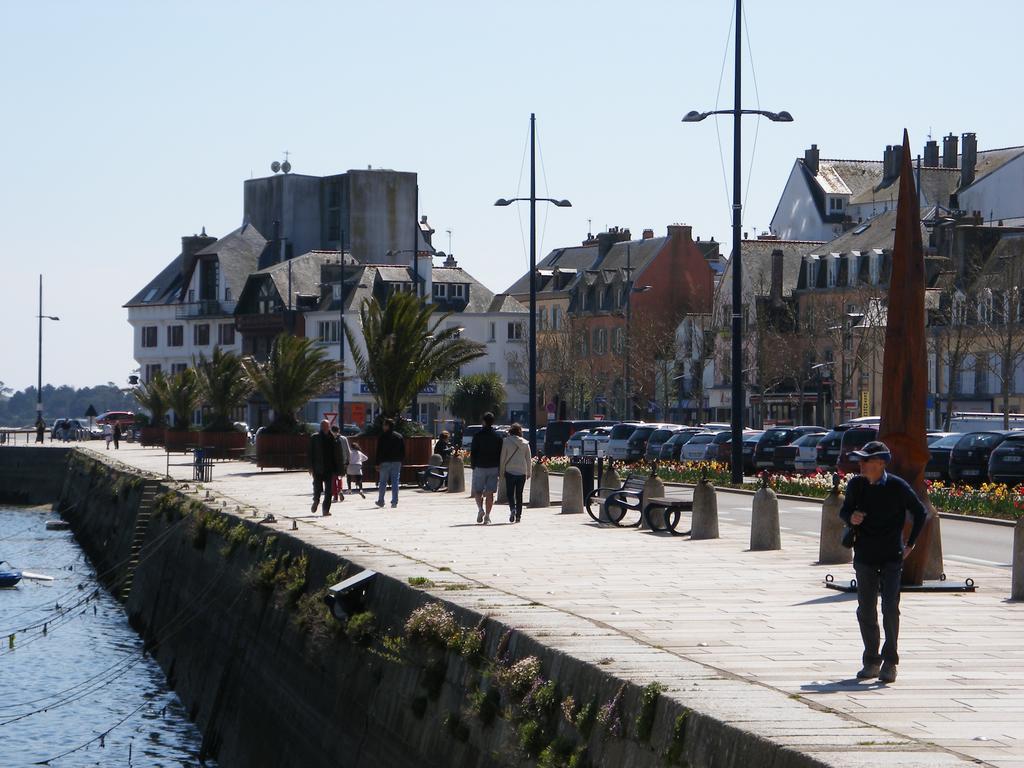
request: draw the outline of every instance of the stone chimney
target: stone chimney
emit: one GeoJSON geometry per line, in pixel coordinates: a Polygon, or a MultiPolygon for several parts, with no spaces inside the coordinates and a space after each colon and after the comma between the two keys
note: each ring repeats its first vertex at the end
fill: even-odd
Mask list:
{"type": "Polygon", "coordinates": [[[923,156],[923,167],[939,167],[939,151],[937,141],[930,139],[925,144],[923,156]]]}
{"type": "Polygon", "coordinates": [[[654,238],[654,230],[650,228],[645,228],[642,233],[642,239],[646,240],[654,238]]]}
{"type": "Polygon", "coordinates": [[[686,242],[692,241],[692,227],[684,224],[672,224],[667,227],[667,234],[669,238],[681,237],[686,242]]]}
{"type": "Polygon", "coordinates": [[[819,151],[816,144],[812,144],[810,148],[805,150],[804,157],[804,164],[813,175],[817,175],[819,170],[819,151]]]}
{"type": "Polygon", "coordinates": [[[887,145],[884,150],[883,153],[882,178],[883,182],[892,178],[891,174],[892,162],[892,152],[893,148],[891,145],[887,145]]]}
{"type": "Polygon", "coordinates": [[[962,152],[960,184],[961,189],[971,184],[975,180],[977,159],[977,141],[975,133],[962,133],[962,152]]]}
{"type": "Polygon", "coordinates": [[[183,236],[181,239],[181,252],[182,256],[181,267],[181,273],[184,278],[191,271],[195,260],[195,254],[210,245],[216,242],[217,238],[207,235],[204,227],[201,234],[194,234],[190,236],[183,236]]]}
{"type": "Polygon", "coordinates": [[[784,254],[781,249],[774,249],[771,255],[771,267],[770,298],[772,305],[776,307],[781,306],[782,302],[783,284],[784,254]]]}
{"type": "Polygon", "coordinates": [[[887,182],[898,178],[902,162],[902,158],[903,150],[902,145],[887,145],[883,154],[883,182],[887,182]]]}
{"type": "Polygon", "coordinates": [[[618,227],[611,227],[608,231],[597,234],[598,256],[598,260],[603,259],[611,249],[614,243],[628,241],[632,238],[629,229],[621,229],[618,227]]]}
{"type": "Polygon", "coordinates": [[[958,168],[958,138],[952,133],[943,138],[942,168],[958,168]]]}

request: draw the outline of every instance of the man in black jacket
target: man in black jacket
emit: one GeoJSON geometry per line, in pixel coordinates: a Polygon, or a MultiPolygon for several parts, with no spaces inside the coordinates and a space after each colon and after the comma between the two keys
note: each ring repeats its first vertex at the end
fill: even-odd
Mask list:
{"type": "Polygon", "coordinates": [[[494,415],[490,411],[483,415],[483,428],[472,438],[470,459],[472,468],[472,494],[478,506],[477,523],[490,524],[490,513],[493,506],[494,495],[497,490],[500,460],[503,438],[493,429],[494,415]]]}
{"type": "Polygon", "coordinates": [[[383,507],[387,484],[390,482],[392,488],[391,501],[391,507],[395,509],[398,505],[399,482],[402,464],[404,460],[404,440],[401,434],[394,430],[394,423],[392,419],[388,418],[383,421],[381,434],[378,439],[375,462],[378,470],[378,499],[376,503],[377,507],[383,507]]]}
{"type": "Polygon", "coordinates": [[[321,422],[319,431],[312,436],[309,450],[310,464],[310,472],[313,478],[313,500],[311,512],[316,513],[322,493],[323,496],[323,516],[329,516],[332,499],[332,486],[333,476],[345,471],[341,446],[331,433],[329,421],[325,419],[321,422]]]}
{"type": "Polygon", "coordinates": [[[926,518],[924,507],[914,491],[903,479],[887,472],[886,465],[891,457],[888,447],[882,442],[873,441],[849,455],[859,460],[860,472],[848,482],[843,506],[839,514],[844,522],[855,527],[857,532],[854,547],[854,567],[857,579],[858,599],[857,616],[864,646],[863,667],[856,675],[861,679],[877,678],[883,683],[893,683],[897,677],[900,591],[903,561],[912,551],[926,518]],[[879,654],[880,635],[877,612],[879,591],[881,595],[882,613],[885,641],[879,654]],[[905,545],[903,539],[903,528],[908,512],[913,518],[912,528],[905,545]]]}

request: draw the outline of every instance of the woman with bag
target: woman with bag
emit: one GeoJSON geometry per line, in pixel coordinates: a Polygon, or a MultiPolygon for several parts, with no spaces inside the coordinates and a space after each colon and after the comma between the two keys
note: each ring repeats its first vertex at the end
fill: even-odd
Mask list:
{"type": "Polygon", "coordinates": [[[510,509],[509,523],[520,523],[523,507],[523,494],[526,478],[530,471],[531,453],[529,444],[522,436],[522,428],[520,424],[516,423],[509,428],[509,432],[502,444],[500,463],[500,470],[504,474],[506,491],[510,509]]]}

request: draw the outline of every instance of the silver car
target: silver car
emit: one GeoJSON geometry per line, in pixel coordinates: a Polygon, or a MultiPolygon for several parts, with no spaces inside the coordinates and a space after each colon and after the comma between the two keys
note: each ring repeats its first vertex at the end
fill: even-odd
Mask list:
{"type": "Polygon", "coordinates": [[[643,422],[623,422],[612,427],[606,449],[608,458],[615,460],[623,461],[627,460],[629,439],[637,428],[643,424],[643,422]]]}

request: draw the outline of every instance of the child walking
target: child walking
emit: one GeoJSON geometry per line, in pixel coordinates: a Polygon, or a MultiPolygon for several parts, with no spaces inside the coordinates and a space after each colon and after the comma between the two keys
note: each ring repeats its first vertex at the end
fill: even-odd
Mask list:
{"type": "Polygon", "coordinates": [[[362,478],[363,464],[369,457],[361,451],[357,443],[351,441],[350,445],[351,449],[348,467],[347,468],[347,487],[351,493],[354,483],[361,497],[365,498],[362,485],[362,478]]]}

